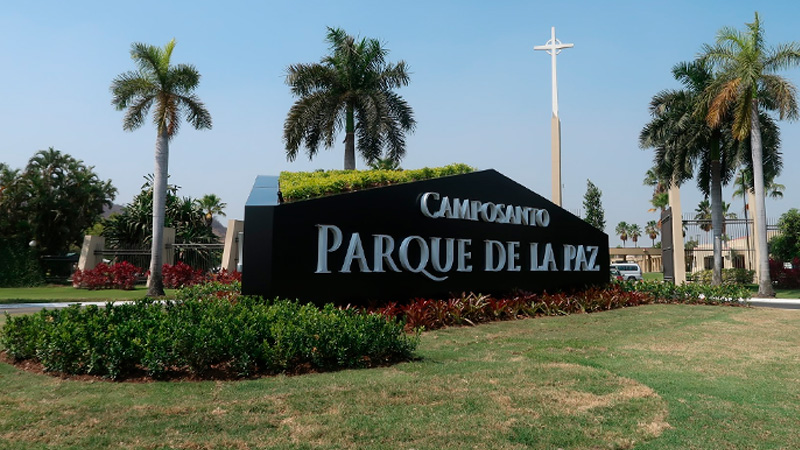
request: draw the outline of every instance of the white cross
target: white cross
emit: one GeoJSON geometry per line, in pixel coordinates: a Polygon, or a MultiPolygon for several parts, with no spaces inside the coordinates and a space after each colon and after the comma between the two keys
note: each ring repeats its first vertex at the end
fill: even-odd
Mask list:
{"type": "Polygon", "coordinates": [[[570,43],[564,44],[555,37],[555,27],[551,27],[551,39],[544,45],[534,47],[534,50],[543,50],[552,56],[552,103],[553,115],[557,117],[558,115],[558,98],[557,87],[556,64],[556,55],[560,53],[563,48],[572,48],[574,44],[570,43]]]}

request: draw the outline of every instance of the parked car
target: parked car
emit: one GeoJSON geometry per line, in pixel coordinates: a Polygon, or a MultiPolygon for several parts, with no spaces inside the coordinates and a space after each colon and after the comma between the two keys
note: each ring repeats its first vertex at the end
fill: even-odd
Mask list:
{"type": "Polygon", "coordinates": [[[624,279],[622,275],[618,269],[614,267],[610,267],[610,280],[613,281],[623,281],[624,279]]]}
{"type": "Polygon", "coordinates": [[[643,280],[641,269],[639,265],[635,263],[617,263],[615,264],[611,264],[612,269],[616,268],[620,273],[624,280],[632,281],[637,280],[643,280]]]}

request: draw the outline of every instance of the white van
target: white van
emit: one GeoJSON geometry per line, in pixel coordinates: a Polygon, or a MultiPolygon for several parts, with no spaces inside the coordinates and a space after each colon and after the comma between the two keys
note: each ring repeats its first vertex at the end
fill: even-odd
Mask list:
{"type": "Polygon", "coordinates": [[[624,280],[642,280],[642,273],[641,269],[639,265],[635,263],[616,263],[609,266],[615,268],[619,271],[622,276],[624,280]]]}

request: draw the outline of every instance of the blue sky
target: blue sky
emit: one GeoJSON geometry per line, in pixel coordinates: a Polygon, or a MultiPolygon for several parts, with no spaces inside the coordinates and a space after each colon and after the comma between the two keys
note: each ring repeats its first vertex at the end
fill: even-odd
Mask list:
{"type": "MultiPolygon", "coordinates": [[[[122,113],[111,107],[109,86],[115,75],[135,68],[128,54],[133,41],[161,45],[176,37],[173,63],[193,63],[203,76],[197,92],[214,118],[213,130],[199,132],[185,125],[170,145],[170,181],[181,186],[181,194],[196,197],[215,192],[228,204],[227,218],[244,218],[243,206],[256,175],[343,167],[343,143],[309,161],[302,155],[294,162],[286,162],[281,127],[293,100],[283,78],[288,64],[318,61],[326,53],[325,26],[342,27],[350,34],[381,39],[390,50],[389,61],[406,60],[412,72],[411,85],[398,91],[413,107],[419,126],[409,137],[404,169],[463,162],[481,169],[493,168],[544,196],[550,198],[550,57],[532,48],[548,41],[552,25],[561,41],[576,44],[558,57],[559,108],[562,124],[564,207],[572,211],[580,210],[588,178],[600,188],[612,247],[620,242],[612,233],[619,220],[643,225],[657,216],[648,212],[651,190],[641,184],[646,170],[651,166],[652,152],[638,149],[638,133],[648,120],[648,102],[659,90],[679,87],[669,72],[674,63],[695,58],[703,43],[712,43],[723,25],[742,29],[758,8],[769,44],[799,40],[800,1],[624,1],[618,2],[544,1],[350,1],[276,2],[148,1],[132,2],[11,2],[0,16],[0,124],[0,161],[21,169],[37,150],[54,147],[84,161],[120,190],[115,203],[126,204],[139,191],[145,175],[153,172],[154,127],[150,124],[134,132],[122,131],[122,113]]],[[[775,217],[800,204],[800,123],[781,122],[785,171],[776,181],[787,186],[784,199],[767,201],[768,217],[775,217]]],[[[682,189],[683,212],[692,212],[702,197],[691,181],[682,189]]],[[[800,85],[800,68],[782,73],[800,85]]],[[[732,188],[725,187],[722,196],[731,203],[732,188]]],[[[739,198],[731,209],[741,213],[739,198]]]]}

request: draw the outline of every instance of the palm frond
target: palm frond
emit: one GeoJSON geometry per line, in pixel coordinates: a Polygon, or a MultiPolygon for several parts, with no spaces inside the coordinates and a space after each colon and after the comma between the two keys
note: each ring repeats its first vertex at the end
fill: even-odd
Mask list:
{"type": "Polygon", "coordinates": [[[126,113],[123,120],[123,130],[130,131],[137,129],[143,125],[146,120],[149,111],[155,100],[155,96],[148,96],[146,97],[139,97],[132,103],[128,104],[126,113]]]}
{"type": "Polygon", "coordinates": [[[782,76],[765,74],[761,78],[760,82],[761,88],[759,92],[759,102],[769,110],[778,111],[780,119],[789,119],[793,120],[798,117],[797,88],[782,76]]]}

